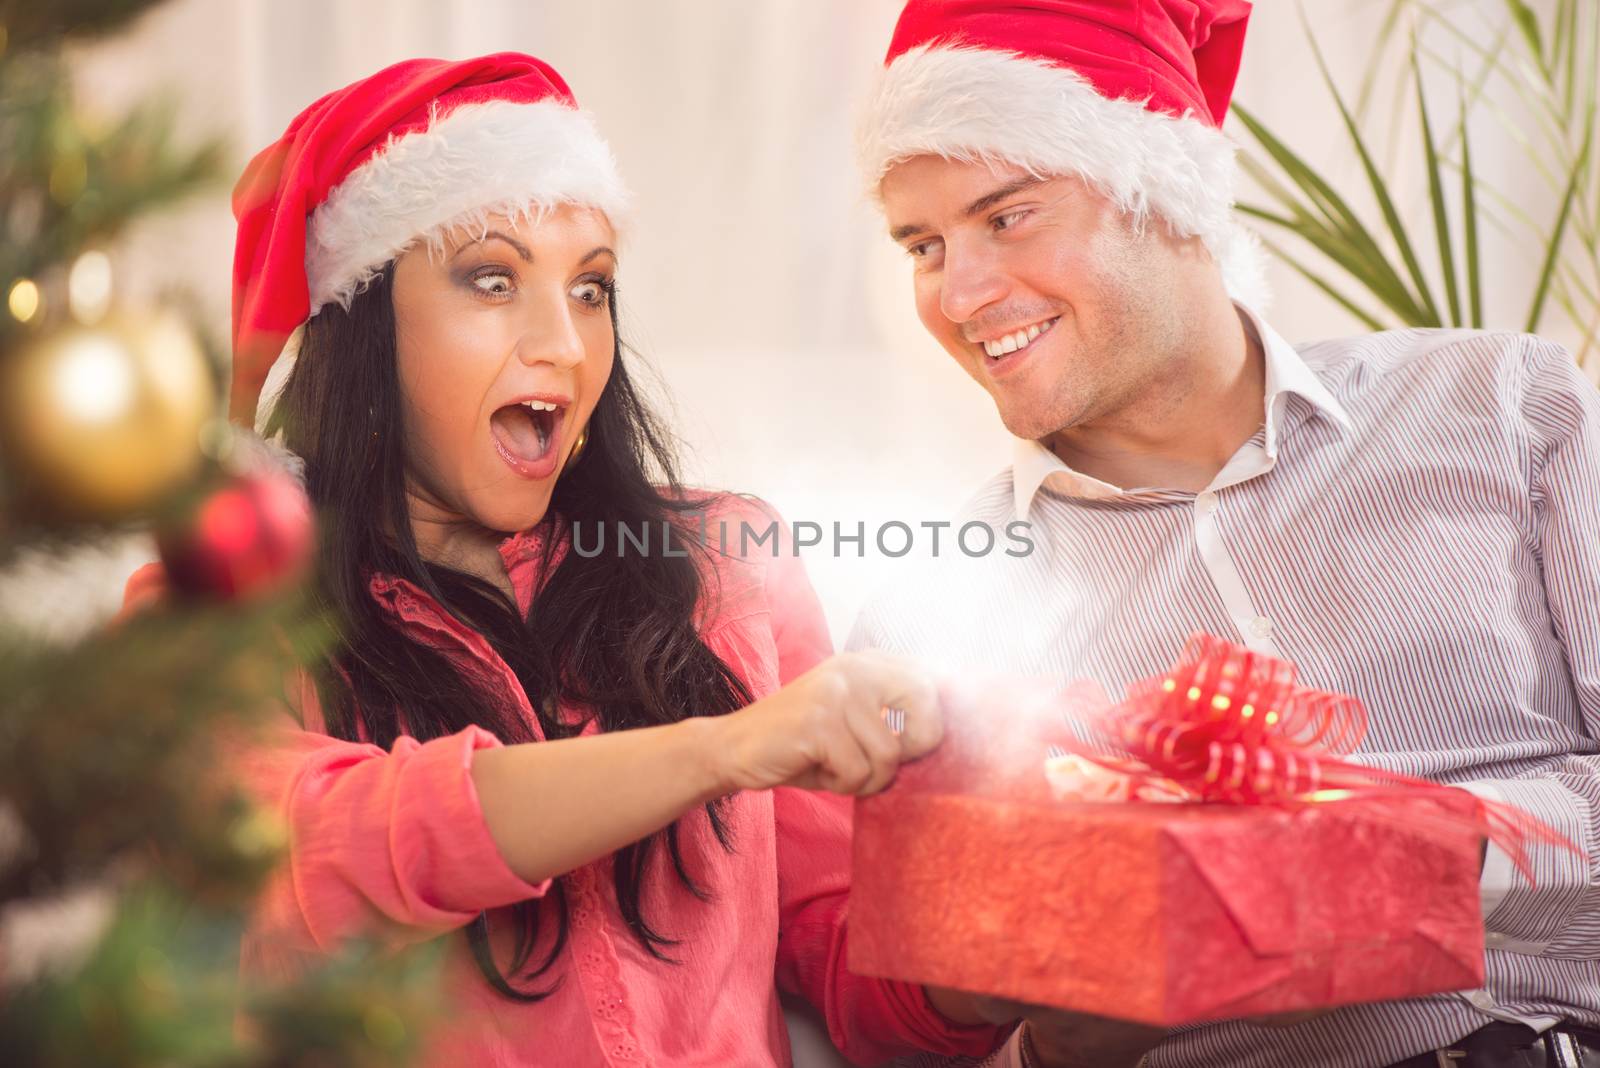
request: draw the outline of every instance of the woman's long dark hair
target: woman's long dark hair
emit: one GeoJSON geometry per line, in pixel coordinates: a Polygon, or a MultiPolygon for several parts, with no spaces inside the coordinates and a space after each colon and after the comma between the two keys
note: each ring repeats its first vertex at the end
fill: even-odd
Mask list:
{"type": "MultiPolygon", "coordinates": [[[[478,578],[422,559],[407,513],[401,390],[397,368],[390,265],[345,309],[330,305],[308,322],[299,356],[265,428],[305,460],[307,488],[321,525],[316,595],[343,628],[337,653],[315,672],[327,732],[342,739],[365,738],[387,749],[401,733],[425,741],[478,725],[509,744],[536,740],[513,703],[460,675],[442,653],[409,640],[368,589],[371,573],[408,579],[483,637],[514,671],[547,739],[571,736],[581,729],[555,715],[558,705],[580,709],[606,732],[730,712],[751,700],[744,683],[702,642],[695,624],[702,585],[694,539],[675,538],[688,556],[636,552],[555,558],[558,524],[664,530],[663,522],[704,505],[684,493],[678,481],[672,439],[647,408],[628,374],[619,337],[611,378],[593,412],[584,453],[560,477],[553,493],[542,565],[547,575],[526,617],[497,588],[478,578]]],[[[535,982],[553,966],[566,941],[569,917],[560,878],[548,896],[516,905],[517,947],[504,974],[491,956],[486,913],[468,927],[468,940],[489,983],[510,998],[539,1001],[554,989],[520,989],[510,981],[522,973],[535,982]],[[556,909],[554,937],[541,961],[529,968],[545,907],[556,909]]],[[[614,884],[620,911],[644,949],[663,961],[675,940],[651,926],[640,905],[647,864],[663,843],[682,888],[703,900],[710,894],[686,869],[676,824],[614,854],[614,884]]],[[[733,848],[718,802],[705,806],[710,826],[722,848],[733,848]]]]}

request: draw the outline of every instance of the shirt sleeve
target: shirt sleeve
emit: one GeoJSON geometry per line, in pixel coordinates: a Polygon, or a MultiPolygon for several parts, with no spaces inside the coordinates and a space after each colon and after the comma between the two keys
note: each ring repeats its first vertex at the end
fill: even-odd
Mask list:
{"type": "MultiPolygon", "coordinates": [[[[228,733],[219,739],[220,757],[255,802],[280,820],[288,836],[287,856],[268,880],[254,906],[246,952],[253,960],[274,957],[286,963],[301,954],[326,952],[357,936],[404,944],[466,925],[480,912],[542,895],[550,883],[528,884],[510,871],[489,833],[470,774],[472,754],[501,743],[477,726],[424,743],[402,736],[388,752],[376,745],[343,741],[303,727],[287,712],[271,713],[259,729],[228,733]]],[[[123,615],[159,601],[164,588],[159,569],[143,568],[129,582],[123,615]]],[[[314,690],[301,684],[302,701],[314,701],[314,690]]],[[[319,721],[314,709],[305,709],[308,724],[319,721]]]]}
{"type": "Polygon", "coordinates": [[[251,928],[252,939],[270,941],[283,950],[328,952],[353,937],[374,937],[393,944],[422,940],[466,925],[481,912],[543,895],[550,881],[528,884],[510,871],[488,831],[470,774],[473,753],[501,743],[477,726],[424,743],[402,736],[388,752],[375,745],[346,742],[285,725],[240,753],[235,763],[257,802],[283,820],[288,836],[287,858],[263,891],[251,928]]]}
{"type": "MultiPolygon", "coordinates": [[[[851,800],[842,796],[794,789],[773,790],[779,905],[778,988],[801,997],[821,1011],[833,1044],[855,1063],[877,1064],[903,1053],[920,1051],[981,1056],[998,1046],[1004,1033],[990,1026],[966,1027],[947,1020],[928,1001],[922,986],[854,975],[847,966],[850,871],[851,800]]],[[[779,664],[778,681],[782,686],[830,655],[832,648],[821,606],[797,556],[781,552],[770,561],[765,582],[779,664]]]]}
{"type": "MultiPolygon", "coordinates": [[[[1575,694],[1582,736],[1600,738],[1600,396],[1563,348],[1532,338],[1524,361],[1520,401],[1535,522],[1533,533],[1550,616],[1575,694]]],[[[1486,856],[1482,887],[1488,945],[1516,952],[1586,958],[1600,957],[1600,754],[1569,754],[1541,774],[1524,778],[1489,780],[1463,785],[1481,795],[1513,804],[1552,826],[1583,853],[1546,845],[1535,845],[1531,857],[1535,879],[1531,885],[1519,875],[1499,848],[1491,846],[1486,856]]]]}

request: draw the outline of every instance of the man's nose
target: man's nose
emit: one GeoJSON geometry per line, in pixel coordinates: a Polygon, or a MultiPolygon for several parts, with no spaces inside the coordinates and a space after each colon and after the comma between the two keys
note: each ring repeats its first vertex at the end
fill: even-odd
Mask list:
{"type": "Polygon", "coordinates": [[[1007,291],[1005,279],[991,255],[969,248],[947,247],[943,266],[940,302],[942,312],[951,322],[964,323],[974,318],[979,311],[1003,298],[1007,291]]]}

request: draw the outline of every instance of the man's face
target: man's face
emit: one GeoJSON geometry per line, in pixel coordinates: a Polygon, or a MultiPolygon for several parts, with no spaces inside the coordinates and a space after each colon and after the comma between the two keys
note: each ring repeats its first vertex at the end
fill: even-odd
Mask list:
{"type": "Polygon", "coordinates": [[[1137,231],[1111,201],[1075,178],[1036,179],[1020,168],[919,156],[894,166],[882,181],[881,194],[891,233],[913,259],[916,306],[922,322],[966,371],[990,393],[1009,432],[1036,440],[1058,431],[1121,415],[1168,372],[1182,349],[1182,262],[1204,256],[1193,241],[1178,241],[1155,221],[1137,231]]]}

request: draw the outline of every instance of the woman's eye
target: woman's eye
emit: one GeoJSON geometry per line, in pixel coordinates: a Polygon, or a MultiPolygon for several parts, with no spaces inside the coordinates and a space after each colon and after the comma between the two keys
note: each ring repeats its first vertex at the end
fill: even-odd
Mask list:
{"type": "Polygon", "coordinates": [[[509,295],[513,289],[513,282],[511,276],[503,271],[491,271],[476,275],[471,280],[473,287],[483,293],[494,296],[502,296],[509,295]]]}
{"type": "Polygon", "coordinates": [[[580,283],[572,288],[571,294],[582,303],[598,306],[606,304],[610,288],[608,284],[602,281],[591,280],[580,283]]]}

